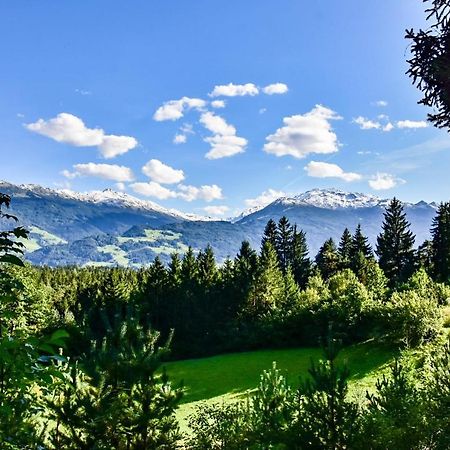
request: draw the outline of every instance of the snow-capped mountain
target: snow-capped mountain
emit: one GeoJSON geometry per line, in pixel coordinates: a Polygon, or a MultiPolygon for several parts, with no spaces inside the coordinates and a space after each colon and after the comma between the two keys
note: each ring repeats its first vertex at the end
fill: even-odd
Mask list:
{"type": "MultiPolygon", "coordinates": [[[[311,257],[315,255],[321,244],[330,237],[338,241],[345,227],[353,231],[359,222],[373,245],[382,223],[384,209],[389,200],[361,193],[350,193],[335,189],[316,189],[296,195],[280,198],[265,206],[258,206],[245,211],[237,217],[227,220],[216,220],[165,208],[153,202],[139,199],[125,193],[110,190],[81,193],[68,190],[56,190],[34,185],[16,185],[0,181],[0,191],[12,196],[11,212],[19,217],[20,223],[31,231],[27,256],[32,263],[53,265],[78,264],[122,265],[137,266],[148,263],[158,256],[167,262],[172,252],[184,253],[190,245],[197,251],[211,244],[219,260],[236,255],[242,240],[248,240],[254,248],[258,248],[265,225],[270,218],[277,221],[283,216],[287,216],[290,222],[306,232],[311,257]]],[[[436,211],[436,204],[421,202],[415,204],[405,204],[407,214],[418,245],[428,238],[431,223],[436,211]]]]}

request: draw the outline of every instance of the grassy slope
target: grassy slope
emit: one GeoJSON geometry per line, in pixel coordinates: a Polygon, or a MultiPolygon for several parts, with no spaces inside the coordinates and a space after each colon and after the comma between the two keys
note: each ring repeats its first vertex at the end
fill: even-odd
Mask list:
{"type": "MultiPolygon", "coordinates": [[[[272,366],[273,361],[277,361],[277,367],[285,371],[287,378],[292,385],[297,385],[300,377],[306,377],[311,363],[311,358],[316,361],[322,357],[322,349],[314,348],[296,348],[298,349],[265,350],[221,355],[207,358],[179,361],[164,364],[171,380],[176,383],[183,382],[186,392],[177,414],[182,430],[186,431],[187,424],[186,420],[188,416],[194,412],[196,406],[205,401],[209,403],[218,403],[227,402],[245,396],[245,391],[256,388],[261,373],[272,366]]],[[[393,357],[395,353],[392,349],[368,342],[343,349],[339,357],[340,363],[347,362],[351,372],[351,389],[355,395],[364,394],[365,390],[371,388],[380,372],[393,357]]]]}

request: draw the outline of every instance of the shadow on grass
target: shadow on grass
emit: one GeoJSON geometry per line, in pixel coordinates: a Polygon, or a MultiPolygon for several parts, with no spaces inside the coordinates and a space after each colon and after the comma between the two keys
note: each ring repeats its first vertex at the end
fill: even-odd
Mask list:
{"type": "MultiPolygon", "coordinates": [[[[311,364],[311,360],[318,361],[323,357],[322,348],[298,348],[291,349],[263,350],[248,352],[219,355],[218,356],[165,363],[164,365],[171,380],[175,383],[183,382],[186,391],[181,403],[188,403],[228,394],[243,396],[248,395],[246,391],[254,389],[258,384],[262,371],[271,368],[273,361],[277,361],[277,367],[283,371],[289,383],[296,387],[300,377],[304,378],[308,376],[308,369],[311,364]]],[[[338,362],[347,364],[351,372],[351,380],[360,380],[375,372],[392,359],[397,353],[394,348],[371,341],[344,348],[338,358],[338,362]]]]}

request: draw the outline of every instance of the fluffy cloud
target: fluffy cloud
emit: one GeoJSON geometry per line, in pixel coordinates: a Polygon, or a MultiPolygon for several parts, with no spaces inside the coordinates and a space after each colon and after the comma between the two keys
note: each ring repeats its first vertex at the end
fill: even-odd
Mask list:
{"type": "Polygon", "coordinates": [[[36,122],[25,125],[28,130],[48,137],[58,142],[64,143],[78,147],[85,147],[94,146],[98,147],[102,155],[107,159],[123,154],[136,147],[138,143],[134,137],[126,136],[106,135],[103,129],[97,128],[92,129],[87,127],[81,119],[69,113],[60,113],[54,118],[48,120],[40,119],[36,122]]]}
{"type": "Polygon", "coordinates": [[[205,156],[209,159],[216,159],[233,156],[233,155],[244,152],[248,141],[244,138],[237,136],[235,127],[229,124],[221,117],[210,112],[206,112],[201,115],[200,122],[203,126],[214,134],[214,136],[203,139],[211,145],[211,149],[205,156]]]}
{"type": "Polygon", "coordinates": [[[390,189],[400,184],[404,184],[405,180],[397,178],[390,174],[386,173],[378,173],[372,177],[368,182],[371,188],[375,190],[385,190],[390,189]]]}
{"type": "Polygon", "coordinates": [[[128,182],[133,180],[134,176],[132,171],[130,168],[123,166],[107,164],[96,164],[91,162],[86,164],[77,164],[73,166],[74,171],[72,172],[65,170],[62,173],[65,177],[71,179],[84,176],[92,176],[119,182],[128,182]]]}
{"type": "Polygon", "coordinates": [[[130,185],[133,190],[137,193],[142,195],[151,197],[155,197],[161,200],[163,200],[176,197],[177,195],[175,192],[162,186],[159,183],[152,181],[148,182],[140,182],[134,183],[130,185]]]}
{"type": "Polygon", "coordinates": [[[247,199],[246,198],[245,203],[249,208],[262,207],[266,206],[281,197],[286,196],[286,193],[282,191],[278,191],[271,188],[261,193],[261,194],[255,198],[247,199]]]}
{"type": "Polygon", "coordinates": [[[335,112],[330,109],[320,105],[316,105],[311,111],[302,115],[296,115],[284,118],[283,121],[285,126],[278,129],[274,134],[270,135],[266,138],[267,142],[264,146],[264,152],[271,153],[280,156],[290,155],[296,158],[303,158],[312,153],[326,154],[338,151],[338,142],[336,134],[332,130],[330,120],[342,119],[335,112]]]}
{"type": "Polygon", "coordinates": [[[393,128],[394,130],[394,125],[390,122],[387,123],[387,124],[383,126],[382,130],[386,132],[388,132],[392,130],[393,128]]]}
{"type": "Polygon", "coordinates": [[[275,83],[266,86],[262,89],[264,93],[269,95],[280,94],[284,94],[288,92],[288,87],[286,84],[282,83],[275,83]]]}
{"type": "Polygon", "coordinates": [[[368,119],[361,116],[357,117],[358,118],[353,119],[353,122],[359,125],[362,130],[376,129],[380,129],[382,125],[378,122],[373,121],[368,119]]]}
{"type": "Polygon", "coordinates": [[[307,171],[308,176],[319,178],[339,178],[343,180],[348,182],[360,180],[362,178],[360,174],[355,173],[351,172],[345,172],[342,168],[335,164],[328,163],[322,162],[312,161],[303,168],[307,171]]]}
{"type": "Polygon", "coordinates": [[[188,185],[178,185],[179,192],[177,194],[178,197],[189,202],[195,200],[203,200],[209,202],[214,200],[223,198],[222,190],[219,186],[215,185],[202,185],[201,187],[197,187],[188,185]]]}
{"type": "Polygon", "coordinates": [[[214,108],[224,108],[225,106],[226,105],[224,100],[215,100],[211,102],[211,106],[214,108]]]}
{"type": "Polygon", "coordinates": [[[229,207],[227,206],[207,206],[203,208],[205,212],[209,215],[216,216],[223,216],[229,211],[229,207]]]}
{"type": "Polygon", "coordinates": [[[197,98],[182,97],[181,99],[177,100],[172,100],[165,103],[157,109],[153,116],[154,120],[159,121],[165,121],[170,120],[174,121],[179,119],[184,116],[185,111],[189,110],[193,108],[200,110],[205,107],[206,103],[204,100],[197,98]]]}
{"type": "Polygon", "coordinates": [[[397,127],[400,128],[414,129],[419,128],[425,128],[428,126],[427,122],[423,121],[401,120],[403,121],[397,121],[397,127]]]}
{"type": "Polygon", "coordinates": [[[122,192],[125,191],[126,187],[125,183],[121,182],[119,182],[115,184],[117,190],[122,192]]]}
{"type": "Polygon", "coordinates": [[[229,85],[218,85],[214,87],[213,91],[209,94],[211,97],[226,96],[230,97],[239,96],[254,96],[258,94],[259,90],[257,86],[253,83],[249,83],[241,85],[236,85],[232,83],[227,84],[229,85]]]}
{"type": "Polygon", "coordinates": [[[181,182],[185,177],[183,171],[175,169],[167,165],[156,159],[152,159],[145,164],[142,168],[142,172],[149,177],[152,181],[163,184],[172,184],[181,182]]]}
{"type": "Polygon", "coordinates": [[[182,144],[186,143],[187,139],[187,136],[183,134],[176,134],[173,139],[173,143],[176,144],[182,144]]]}
{"type": "Polygon", "coordinates": [[[374,102],[374,105],[380,107],[386,107],[388,104],[388,102],[384,100],[379,100],[374,102]]]}

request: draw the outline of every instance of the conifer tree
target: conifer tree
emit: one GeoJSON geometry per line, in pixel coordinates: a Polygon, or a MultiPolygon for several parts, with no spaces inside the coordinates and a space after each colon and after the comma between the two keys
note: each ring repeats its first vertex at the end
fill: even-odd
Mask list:
{"type": "Polygon", "coordinates": [[[292,259],[291,268],[293,276],[298,285],[303,288],[306,286],[309,277],[311,273],[311,262],[308,256],[309,251],[308,250],[306,239],[306,235],[303,230],[297,231],[297,227],[294,226],[293,236],[292,251],[292,259]]]}
{"type": "Polygon", "coordinates": [[[442,282],[450,282],[450,202],[446,203],[441,203],[438,209],[437,214],[433,221],[431,233],[432,233],[432,262],[436,279],[442,282]]]}
{"type": "Polygon", "coordinates": [[[338,252],[340,259],[340,265],[342,269],[350,268],[352,255],[353,239],[351,233],[346,227],[340,239],[338,250],[338,252]]]}
{"type": "Polygon", "coordinates": [[[266,313],[277,308],[279,301],[283,298],[284,284],[283,275],[279,267],[276,251],[270,243],[266,242],[263,246],[258,266],[257,274],[249,292],[247,311],[251,316],[260,317],[266,313]]]}
{"type": "Polygon", "coordinates": [[[189,247],[182,260],[181,269],[181,274],[183,282],[187,283],[191,283],[192,281],[196,279],[198,272],[198,265],[192,247],[189,247]]]}
{"type": "Polygon", "coordinates": [[[198,274],[199,280],[202,286],[206,288],[210,287],[217,281],[219,274],[216,264],[214,253],[212,248],[209,244],[204,251],[199,253],[198,258],[197,256],[198,274]]]}
{"type": "Polygon", "coordinates": [[[382,225],[382,232],[377,238],[377,242],[376,253],[379,258],[379,264],[383,271],[390,281],[392,286],[399,282],[403,281],[413,272],[414,256],[413,246],[415,238],[413,234],[410,230],[410,224],[407,220],[403,206],[399,200],[395,198],[388,205],[384,214],[384,221],[382,225]]]}
{"type": "Polygon", "coordinates": [[[331,237],[323,244],[318,253],[315,259],[316,264],[322,275],[326,279],[327,279],[334,274],[339,270],[339,256],[334,241],[331,237]]]}
{"type": "Polygon", "coordinates": [[[269,241],[276,250],[277,242],[278,231],[276,222],[272,219],[271,220],[270,218],[265,227],[261,243],[261,249],[265,243],[265,242],[269,241]]]}
{"type": "Polygon", "coordinates": [[[286,216],[280,217],[277,227],[276,246],[275,248],[278,255],[278,258],[281,270],[285,273],[292,260],[292,252],[293,232],[293,228],[290,223],[286,216]]]}
{"type": "Polygon", "coordinates": [[[360,224],[358,224],[356,228],[355,232],[352,238],[352,256],[356,256],[358,253],[362,253],[364,257],[368,258],[369,257],[373,256],[373,252],[371,246],[368,241],[367,237],[363,235],[360,224]]]}

